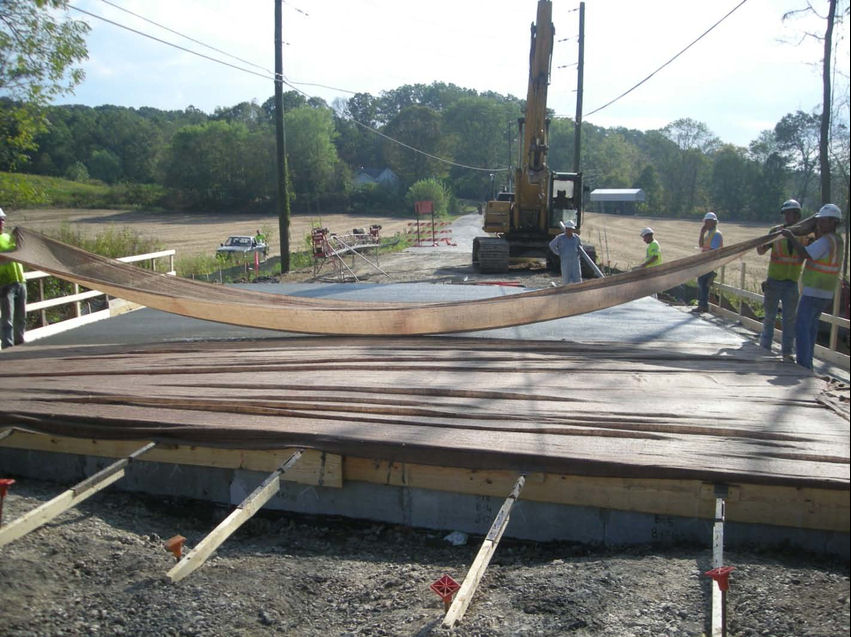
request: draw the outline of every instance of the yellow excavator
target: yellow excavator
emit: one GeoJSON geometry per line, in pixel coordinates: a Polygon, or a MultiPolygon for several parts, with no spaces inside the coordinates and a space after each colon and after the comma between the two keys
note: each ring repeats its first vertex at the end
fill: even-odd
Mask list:
{"type": "MultiPolygon", "coordinates": [[[[562,224],[572,220],[578,232],[582,226],[582,172],[565,173],[551,171],[547,165],[548,139],[547,97],[555,30],[552,20],[552,0],[539,0],[536,21],[531,27],[530,69],[525,116],[519,120],[522,150],[514,181],[515,192],[502,192],[493,200],[487,202],[484,212],[483,231],[492,235],[473,239],[472,264],[481,272],[506,272],[511,261],[521,261],[533,258],[546,258],[549,269],[559,270],[558,256],[550,252],[548,245],[551,239],[562,231],[562,224]]],[[[585,250],[593,260],[594,249],[584,244],[585,250]]]]}

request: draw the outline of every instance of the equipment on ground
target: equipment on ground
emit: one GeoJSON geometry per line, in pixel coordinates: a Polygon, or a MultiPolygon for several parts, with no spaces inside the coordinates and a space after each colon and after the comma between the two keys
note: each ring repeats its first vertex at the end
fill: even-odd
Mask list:
{"type": "MultiPolygon", "coordinates": [[[[487,202],[484,214],[483,230],[493,236],[477,237],[473,240],[472,263],[480,272],[507,272],[510,261],[532,258],[546,258],[549,269],[556,271],[560,269],[559,258],[548,249],[549,241],[561,231],[560,223],[574,222],[577,234],[581,228],[583,187],[581,172],[564,173],[551,171],[547,165],[549,120],[547,116],[547,95],[555,30],[551,20],[552,12],[552,0],[539,0],[536,21],[531,27],[530,71],[525,116],[518,120],[522,145],[520,161],[515,173],[515,192],[501,192],[496,199],[487,202]]],[[[585,249],[593,259],[597,257],[594,248],[586,244],[585,249]]]]}

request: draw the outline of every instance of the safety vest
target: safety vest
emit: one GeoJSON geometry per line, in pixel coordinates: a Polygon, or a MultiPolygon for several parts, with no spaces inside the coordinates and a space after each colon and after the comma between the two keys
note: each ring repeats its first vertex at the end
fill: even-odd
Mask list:
{"type": "Polygon", "coordinates": [[[843,243],[841,238],[838,234],[832,233],[825,236],[829,239],[830,247],[826,254],[817,260],[806,259],[803,269],[802,282],[803,286],[819,289],[833,293],[841,266],[841,257],[843,250],[843,243]]]}
{"type": "MultiPolygon", "coordinates": [[[[23,268],[21,264],[10,260],[3,260],[0,264],[0,286],[4,286],[13,283],[24,281],[23,268]]],[[[5,232],[0,235],[0,252],[4,252],[15,249],[16,245],[14,240],[10,234],[5,232]]]]}
{"type": "Polygon", "coordinates": [[[797,281],[800,275],[804,260],[789,244],[790,243],[787,239],[783,238],[774,241],[771,248],[770,259],[767,276],[771,279],[784,281],[786,280],[797,281]]]}
{"type": "Polygon", "coordinates": [[[718,233],[717,227],[716,229],[711,230],[708,234],[704,235],[703,242],[700,247],[702,251],[707,251],[711,250],[712,241],[716,233],[718,233]]]}
{"type": "Polygon", "coordinates": [[[662,264],[662,258],[660,246],[657,240],[653,239],[647,246],[646,253],[646,259],[649,259],[652,255],[656,259],[647,266],[649,267],[654,267],[662,264]]]}

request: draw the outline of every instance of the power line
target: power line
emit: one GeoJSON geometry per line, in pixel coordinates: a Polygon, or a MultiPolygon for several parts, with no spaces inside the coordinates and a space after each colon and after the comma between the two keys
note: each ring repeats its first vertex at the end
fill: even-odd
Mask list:
{"type": "Polygon", "coordinates": [[[588,113],[583,114],[583,117],[587,117],[596,113],[604,109],[618,101],[649,80],[657,73],[670,64],[695,44],[702,39],[748,1],[749,0],[741,0],[741,2],[732,9],[725,15],[697,38],[680,51],[670,59],[655,70],[646,77],[623,93],[600,107],[588,113]]]}
{"type": "Polygon", "coordinates": [[[269,69],[244,59],[238,57],[227,52],[207,44],[152,20],[120,6],[109,0],[100,0],[104,3],[155,26],[197,44],[221,54],[267,72],[272,73],[269,69]]]}
{"type": "MultiPolygon", "coordinates": [[[[141,36],[202,58],[264,79],[276,81],[278,78],[276,73],[264,74],[238,66],[162,39],[72,5],[68,5],[71,9],[129,31],[141,36]]],[[[500,172],[508,170],[508,168],[484,168],[471,166],[452,161],[423,151],[391,137],[352,118],[352,122],[388,140],[412,151],[449,165],[472,170],[487,172],[500,172]]],[[[309,99],[313,98],[293,84],[316,86],[348,93],[357,94],[355,92],[319,84],[303,82],[292,82],[281,76],[280,81],[285,85],[309,99]]],[[[141,16],[131,14],[144,20],[194,42],[228,56],[259,68],[264,68],[246,61],[175,31],[141,16]]],[[[109,4],[113,4],[107,0],[101,0],[109,4]]]]}

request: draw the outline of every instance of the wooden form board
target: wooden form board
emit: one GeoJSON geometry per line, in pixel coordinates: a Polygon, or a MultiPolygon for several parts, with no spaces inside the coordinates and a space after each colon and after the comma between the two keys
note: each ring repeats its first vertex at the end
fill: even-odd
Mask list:
{"type": "Polygon", "coordinates": [[[295,338],[237,342],[160,344],[128,348],[31,346],[4,351],[0,379],[0,427],[18,426],[55,436],[81,439],[79,453],[92,453],[118,442],[156,441],[159,446],[144,459],[272,471],[284,449],[309,448],[292,479],[333,487],[351,479],[501,496],[510,488],[510,481],[492,490],[489,476],[527,474],[526,499],[712,518],[711,484],[730,484],[729,519],[839,530],[848,530],[849,438],[847,417],[819,401],[831,391],[847,406],[848,388],[834,388],[805,370],[739,350],[721,350],[711,345],[637,346],[428,337],[399,339],[295,338]],[[792,511],[777,505],[797,501],[792,511]]]}
{"type": "MultiPolygon", "coordinates": [[[[705,519],[712,519],[715,514],[715,485],[696,480],[631,479],[533,473],[526,477],[523,499],[528,501],[705,519]]],[[[316,486],[341,487],[348,480],[378,485],[399,486],[501,498],[514,484],[517,472],[494,470],[473,470],[455,467],[442,467],[354,457],[345,457],[306,450],[299,463],[287,472],[286,480],[316,486]]],[[[834,489],[796,488],[749,484],[729,484],[726,516],[729,521],[845,532],[849,532],[851,511],[848,492],[834,489]]],[[[138,460],[269,472],[293,449],[258,451],[176,446],[165,448],[159,446],[138,460]]],[[[0,447],[119,458],[137,446],[135,442],[74,439],[21,431],[0,442],[0,447]]]]}

